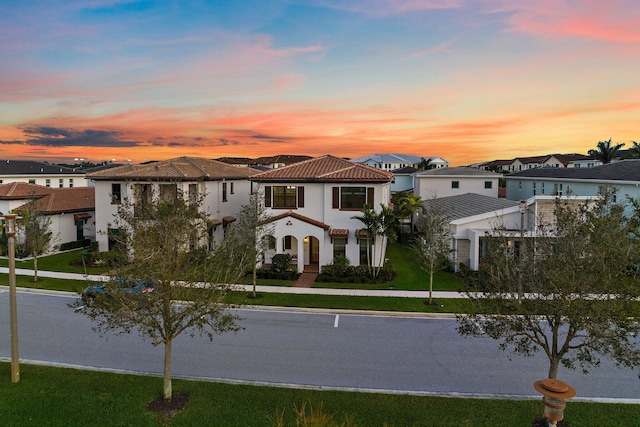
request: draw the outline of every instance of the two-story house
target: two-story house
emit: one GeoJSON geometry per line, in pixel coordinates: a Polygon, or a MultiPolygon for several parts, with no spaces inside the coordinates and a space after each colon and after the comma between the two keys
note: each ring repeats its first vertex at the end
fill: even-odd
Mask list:
{"type": "Polygon", "coordinates": [[[431,167],[436,168],[448,167],[448,162],[443,158],[436,156],[420,156],[394,153],[387,154],[375,154],[358,158],[351,159],[351,161],[368,165],[375,168],[387,171],[393,171],[397,169],[408,167],[420,168],[421,163],[428,161],[431,167]]]}
{"type": "Polygon", "coordinates": [[[618,189],[618,197],[629,196],[635,198],[640,196],[640,160],[624,160],[593,167],[553,168],[538,168],[505,175],[506,187],[506,198],[513,200],[529,199],[534,196],[553,196],[560,195],[587,196],[592,197],[597,196],[600,186],[611,186],[618,189]]]}
{"type": "MultiPolygon", "coordinates": [[[[390,202],[390,187],[393,174],[365,165],[351,162],[334,156],[327,155],[275,169],[251,176],[251,180],[264,197],[264,203],[267,214],[271,216],[269,223],[273,233],[269,241],[269,250],[264,263],[270,263],[270,259],[274,254],[287,253],[291,255],[299,272],[316,271],[319,266],[330,264],[336,256],[346,256],[353,265],[366,265],[370,244],[380,245],[384,242],[379,238],[370,243],[359,231],[363,228],[363,223],[353,217],[361,215],[362,208],[366,205],[379,212],[382,205],[388,206],[390,202]]],[[[376,266],[385,260],[374,260],[376,266]]]]}
{"type": "Polygon", "coordinates": [[[27,160],[0,160],[0,184],[6,184],[16,182],[21,182],[55,188],[60,188],[83,187],[88,185],[85,179],[85,172],[83,171],[47,163],[27,160]]]}
{"type": "Polygon", "coordinates": [[[180,194],[191,199],[202,198],[203,202],[201,208],[206,210],[209,217],[209,236],[212,241],[221,240],[227,225],[234,221],[242,206],[248,204],[251,191],[250,177],[259,172],[251,168],[234,166],[214,160],[196,157],[181,157],[167,160],[134,165],[130,164],[91,173],[86,176],[94,182],[96,198],[96,223],[97,239],[100,251],[106,251],[113,247],[114,242],[110,242],[108,236],[118,230],[110,230],[110,225],[118,214],[118,209],[125,199],[135,205],[155,202],[152,198],[175,198],[180,194]]]}
{"type": "Polygon", "coordinates": [[[499,187],[499,179],[504,176],[498,173],[470,167],[449,167],[421,171],[414,173],[414,193],[420,196],[425,201],[430,199],[453,196],[468,193],[472,193],[479,194],[491,197],[498,197],[499,187]]]}

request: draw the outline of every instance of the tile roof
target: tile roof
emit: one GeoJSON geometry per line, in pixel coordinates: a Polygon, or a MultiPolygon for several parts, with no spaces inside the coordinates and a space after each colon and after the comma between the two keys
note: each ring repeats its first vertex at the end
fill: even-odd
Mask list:
{"type": "Polygon", "coordinates": [[[84,171],[42,162],[22,160],[0,160],[0,175],[67,175],[69,174],[84,175],[84,171]]]}
{"type": "Polygon", "coordinates": [[[418,171],[418,169],[411,166],[406,166],[406,167],[395,169],[392,171],[391,171],[394,175],[411,174],[418,171]]]}
{"type": "Polygon", "coordinates": [[[281,219],[289,217],[294,218],[299,220],[316,226],[324,229],[325,230],[329,230],[330,226],[320,221],[310,218],[289,210],[289,211],[279,215],[271,217],[262,222],[263,224],[272,222],[277,221],[281,219]]]}
{"type": "Polygon", "coordinates": [[[167,160],[134,165],[130,164],[87,174],[87,178],[97,180],[158,180],[189,181],[196,180],[213,181],[225,179],[245,179],[259,172],[251,168],[234,166],[215,160],[197,157],[188,157],[184,156],[167,160]]]}
{"type": "MultiPolygon", "coordinates": [[[[41,187],[48,190],[47,194],[42,195],[35,200],[36,211],[46,214],[51,214],[68,213],[86,211],[91,211],[95,210],[95,187],[52,188],[41,187]]],[[[28,202],[16,209],[17,211],[27,208],[28,202]]]]}
{"type": "Polygon", "coordinates": [[[426,200],[424,203],[426,207],[434,206],[438,209],[444,211],[450,221],[473,216],[485,214],[505,209],[519,206],[519,202],[500,198],[493,197],[472,193],[465,193],[465,194],[426,200]]]}
{"type": "Polygon", "coordinates": [[[270,156],[266,156],[257,158],[248,162],[249,165],[264,165],[278,163],[282,163],[287,165],[307,160],[314,158],[307,155],[291,155],[279,154],[281,155],[270,156]]]}
{"type": "Polygon", "coordinates": [[[453,167],[439,168],[420,171],[415,174],[416,177],[428,177],[432,176],[439,177],[446,177],[453,176],[457,177],[464,176],[473,177],[471,176],[494,177],[502,177],[503,175],[498,173],[466,166],[459,167],[453,167]]]}
{"type": "Polygon", "coordinates": [[[622,160],[624,161],[615,162],[589,168],[537,168],[524,170],[506,175],[505,178],[536,178],[561,179],[615,181],[640,181],[640,160],[622,160]]]}
{"type": "Polygon", "coordinates": [[[15,182],[11,183],[0,185],[0,199],[11,200],[27,199],[33,196],[42,196],[50,193],[51,188],[23,182],[15,182]]]}
{"type": "Polygon", "coordinates": [[[262,182],[381,182],[390,182],[394,174],[384,171],[362,164],[352,162],[344,159],[329,155],[311,159],[268,171],[260,173],[251,177],[251,180],[262,182]]]}

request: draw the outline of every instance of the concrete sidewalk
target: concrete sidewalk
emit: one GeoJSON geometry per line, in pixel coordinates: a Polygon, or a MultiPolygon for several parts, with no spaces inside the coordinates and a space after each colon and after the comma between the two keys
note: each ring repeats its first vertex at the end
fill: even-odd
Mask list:
{"type": "MultiPolygon", "coordinates": [[[[292,294],[356,296],[394,297],[417,298],[429,298],[429,291],[380,290],[344,289],[322,288],[308,288],[281,286],[257,286],[256,291],[262,293],[288,293],[292,294]]],[[[110,280],[110,276],[92,275],[87,275],[72,273],[45,271],[38,270],[38,276],[73,280],[84,280],[93,282],[110,280]]],[[[457,292],[433,292],[433,298],[467,298],[464,294],[457,292]]],[[[24,269],[16,269],[16,275],[33,276],[35,271],[24,269]]],[[[238,290],[249,291],[253,289],[252,285],[236,285],[238,290]]],[[[8,274],[8,267],[0,267],[0,273],[8,274]]]]}

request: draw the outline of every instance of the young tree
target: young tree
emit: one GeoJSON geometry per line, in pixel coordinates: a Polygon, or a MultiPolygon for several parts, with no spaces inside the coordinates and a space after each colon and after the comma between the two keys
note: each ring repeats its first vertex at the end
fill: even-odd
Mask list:
{"type": "Polygon", "coordinates": [[[357,219],[363,223],[364,227],[361,231],[365,234],[369,244],[367,252],[367,262],[371,279],[375,282],[384,264],[388,239],[395,236],[396,221],[397,221],[392,209],[382,204],[381,209],[378,213],[365,204],[361,216],[354,216],[353,219],[357,219]],[[380,237],[380,242],[378,246],[376,242],[378,237],[380,237]]]}
{"type": "Polygon", "coordinates": [[[273,235],[274,225],[268,221],[272,217],[266,213],[264,202],[264,196],[259,191],[255,191],[250,196],[249,204],[243,206],[238,216],[235,226],[237,232],[242,240],[247,244],[248,251],[248,258],[252,260],[252,298],[259,298],[256,291],[257,279],[257,270],[258,266],[263,260],[264,254],[268,248],[268,237],[273,235]]]}
{"type": "Polygon", "coordinates": [[[588,154],[596,159],[600,161],[604,164],[609,163],[612,161],[616,154],[625,144],[621,143],[612,145],[611,137],[608,141],[599,141],[597,144],[597,148],[589,150],[588,154]]]}
{"type": "Polygon", "coordinates": [[[34,273],[33,281],[38,282],[38,256],[46,253],[49,249],[53,239],[53,234],[50,230],[51,224],[51,218],[38,211],[37,199],[34,194],[29,201],[19,213],[22,217],[18,224],[22,228],[24,235],[24,250],[33,257],[34,273]]]}
{"type": "Polygon", "coordinates": [[[479,272],[466,277],[467,294],[474,308],[470,314],[458,316],[458,332],[466,336],[487,336],[499,341],[502,349],[512,348],[514,352],[527,356],[542,350],[549,360],[548,378],[557,378],[559,365],[572,369],[580,366],[585,374],[590,366],[598,365],[601,357],[611,357],[619,366],[636,367],[640,362],[640,350],[635,339],[640,331],[640,325],[635,318],[637,299],[640,295],[640,283],[628,267],[638,263],[637,218],[625,216],[625,205],[614,202],[615,191],[604,190],[596,200],[579,203],[557,198],[555,204],[553,222],[539,225],[537,235],[530,243],[515,251],[516,234],[496,228],[490,235],[489,254],[481,260],[482,266],[479,272]],[[521,285],[524,290],[523,299],[520,303],[516,296],[521,285]],[[517,268],[523,255],[524,268],[517,268]]]}
{"type": "Polygon", "coordinates": [[[435,272],[443,268],[448,263],[448,254],[451,253],[451,242],[453,235],[450,226],[450,221],[442,210],[432,200],[431,203],[426,203],[422,218],[418,224],[418,233],[414,238],[411,248],[416,256],[416,260],[420,266],[429,276],[429,296],[428,305],[433,304],[432,293],[433,295],[433,276],[435,272]]]}
{"type": "MultiPolygon", "coordinates": [[[[201,198],[187,202],[181,193],[173,200],[152,197],[153,203],[134,205],[129,199],[123,202],[111,228],[121,230],[111,237],[120,241],[116,246],[121,253],[116,259],[127,260],[119,266],[118,277],[101,287],[102,291],[94,293],[95,299],[81,311],[96,322],[95,331],[102,332],[129,333],[134,330],[154,345],[164,345],[163,397],[166,401],[172,398],[171,367],[173,340],[184,332],[203,334],[212,340],[215,334],[239,330],[237,314],[231,311],[224,298],[251,263],[251,250],[232,226],[227,229],[224,240],[208,248],[208,216],[204,211],[201,198]],[[151,284],[153,292],[144,292],[151,284]]],[[[80,300],[75,306],[82,306],[80,300]]]]}

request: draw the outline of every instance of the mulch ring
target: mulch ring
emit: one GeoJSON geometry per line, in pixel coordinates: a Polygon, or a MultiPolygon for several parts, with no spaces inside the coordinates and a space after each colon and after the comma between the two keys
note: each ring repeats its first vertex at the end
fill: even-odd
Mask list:
{"type": "Polygon", "coordinates": [[[148,405],[149,410],[158,414],[162,418],[159,420],[160,426],[169,423],[172,418],[186,405],[189,399],[189,395],[185,393],[174,393],[169,401],[166,400],[162,397],[152,400],[148,405]]]}

